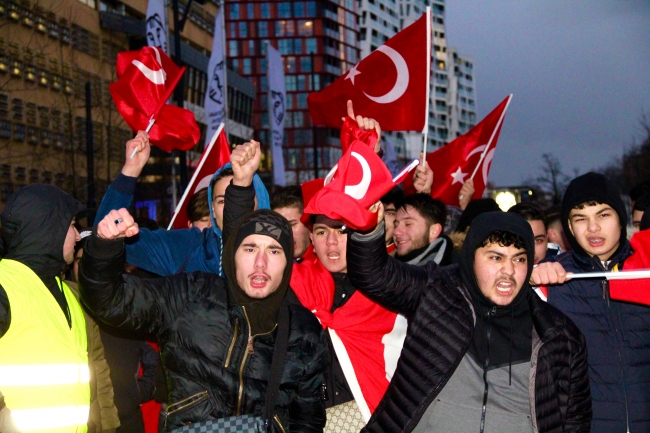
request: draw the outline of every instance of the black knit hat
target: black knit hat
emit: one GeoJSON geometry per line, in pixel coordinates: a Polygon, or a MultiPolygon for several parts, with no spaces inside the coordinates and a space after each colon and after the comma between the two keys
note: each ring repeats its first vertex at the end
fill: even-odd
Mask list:
{"type": "Polygon", "coordinates": [[[621,240],[626,239],[627,211],[619,193],[612,184],[606,177],[599,173],[589,172],[572,180],[567,188],[562,201],[562,225],[567,239],[575,251],[586,254],[573,235],[569,226],[569,217],[571,210],[577,206],[587,202],[595,202],[609,205],[618,215],[621,227],[621,240]]]}
{"type": "Polygon", "coordinates": [[[291,228],[285,218],[273,211],[268,211],[264,212],[253,212],[248,219],[244,220],[238,230],[234,246],[235,251],[247,236],[254,234],[266,235],[276,240],[284,250],[285,255],[289,260],[293,255],[293,238],[291,228]]]}

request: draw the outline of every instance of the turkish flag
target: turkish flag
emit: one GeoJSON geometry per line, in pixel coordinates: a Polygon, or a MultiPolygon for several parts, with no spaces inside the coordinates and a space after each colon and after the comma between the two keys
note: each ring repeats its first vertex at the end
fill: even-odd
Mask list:
{"type": "MultiPolygon", "coordinates": [[[[481,198],[485,189],[498,138],[506,110],[513,95],[509,95],[490,113],[483,120],[464,135],[445,145],[436,151],[426,156],[427,161],[434,174],[431,196],[442,201],[448,205],[459,206],[459,193],[465,181],[469,180],[476,169],[474,180],[475,192],[472,199],[481,198]]],[[[413,181],[413,175],[408,175],[404,183],[405,194],[414,194],[413,181]]]]}
{"type": "MultiPolygon", "coordinates": [[[[643,304],[650,305],[650,279],[612,279],[609,280],[610,292],[610,297],[613,299],[643,304]]],[[[634,234],[630,240],[630,244],[634,253],[627,258],[623,265],[623,271],[642,270],[646,270],[650,269],[650,230],[642,230],[634,234]]]]}
{"type": "Polygon", "coordinates": [[[311,93],[308,98],[309,111],[314,124],[337,128],[341,128],[342,120],[347,114],[346,100],[352,100],[355,110],[367,117],[376,119],[384,131],[422,131],[427,117],[429,75],[431,62],[430,43],[431,32],[430,28],[431,16],[428,12],[414,23],[397,34],[320,92],[311,93]]]}
{"type": "Polygon", "coordinates": [[[166,103],[184,72],[185,68],[180,68],[158,47],[145,47],[140,50],[121,52],[117,55],[116,69],[118,80],[108,86],[117,109],[133,131],[146,130],[151,118],[155,118],[155,123],[149,132],[150,143],[166,151],[191,149],[200,138],[200,132],[193,113],[188,110],[166,103]]]}
{"type": "Polygon", "coordinates": [[[300,264],[294,264],[290,284],[303,306],[314,313],[323,327],[329,332],[335,352],[348,383],[359,384],[350,388],[366,422],[376,408],[384,394],[394,373],[406,333],[407,322],[404,317],[385,309],[363,295],[360,291],[356,291],[346,303],[331,313],[335,289],[333,278],[314,254],[306,257],[300,264]]]}
{"type": "Polygon", "coordinates": [[[309,225],[311,215],[323,214],[329,218],[341,221],[349,227],[359,230],[367,230],[377,225],[377,213],[367,210],[392,188],[403,180],[408,172],[406,170],[394,181],[391,174],[383,162],[366,143],[359,141],[354,141],[325,179],[323,188],[312,197],[304,210],[301,220],[305,225],[309,225]]]}
{"type": "Polygon", "coordinates": [[[230,161],[230,157],[231,153],[225,132],[223,123],[222,123],[203,152],[199,160],[197,167],[176,208],[167,230],[176,229],[187,228],[189,220],[187,209],[190,197],[200,190],[208,187],[211,179],[216,171],[221,167],[230,161]]]}

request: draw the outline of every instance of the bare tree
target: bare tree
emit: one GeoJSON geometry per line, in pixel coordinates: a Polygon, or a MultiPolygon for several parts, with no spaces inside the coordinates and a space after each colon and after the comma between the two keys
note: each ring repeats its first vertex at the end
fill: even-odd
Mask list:
{"type": "Polygon", "coordinates": [[[570,179],[569,176],[564,173],[559,159],[554,155],[550,153],[546,153],[542,155],[543,162],[541,168],[542,174],[536,178],[539,187],[546,193],[550,206],[561,204],[562,197],[570,179]]]}

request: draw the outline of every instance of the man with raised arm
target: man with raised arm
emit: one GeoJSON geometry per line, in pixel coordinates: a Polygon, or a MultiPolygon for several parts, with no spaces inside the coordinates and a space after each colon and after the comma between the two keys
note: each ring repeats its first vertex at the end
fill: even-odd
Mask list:
{"type": "MultiPolygon", "coordinates": [[[[293,244],[291,228],[284,217],[270,210],[257,210],[235,220],[235,212],[224,212],[224,245],[223,263],[226,280],[213,273],[196,272],[155,279],[143,279],[121,274],[124,258],[124,239],[138,235],[138,227],[125,209],[111,211],[100,223],[88,243],[80,265],[80,283],[83,300],[100,319],[118,328],[157,334],[170,392],[163,426],[167,432],[190,424],[243,415],[265,416],[267,387],[277,378],[279,389],[273,401],[272,415],[266,419],[270,432],[321,432],[326,422],[320,389],[325,361],[324,335],[318,322],[307,309],[288,299],[293,244]],[[272,376],[270,372],[283,324],[288,324],[288,338],[282,351],[287,353],[280,375],[272,376]]],[[[253,200],[252,178],[260,158],[259,146],[241,145],[232,152],[233,180],[226,190],[226,198],[232,188],[243,190],[253,200]]]]}

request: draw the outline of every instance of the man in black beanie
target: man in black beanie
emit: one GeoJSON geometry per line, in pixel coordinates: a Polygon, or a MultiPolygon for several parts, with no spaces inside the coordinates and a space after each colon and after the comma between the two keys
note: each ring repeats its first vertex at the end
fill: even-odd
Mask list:
{"type": "MultiPolygon", "coordinates": [[[[128,331],[142,331],[157,335],[169,387],[164,430],[171,431],[191,423],[244,415],[263,416],[274,350],[282,325],[283,311],[288,311],[288,341],[285,348],[286,358],[281,376],[281,385],[274,398],[274,414],[267,419],[270,432],[321,432],[325,423],[325,413],[320,391],[325,363],[325,342],[322,327],[310,311],[288,299],[293,241],[291,228],[284,217],[270,210],[253,211],[236,221],[225,218],[223,262],[226,280],[214,274],[195,272],[154,279],[142,279],[121,273],[124,261],[124,238],[136,235],[139,228],[126,209],[112,210],[99,224],[87,244],[80,266],[79,275],[82,299],[95,315],[112,326],[128,331]]],[[[234,170],[250,168],[246,154],[234,170]]],[[[236,187],[253,189],[248,185],[237,185],[233,183],[226,190],[236,187]]],[[[235,175],[233,182],[242,176],[235,175]]]]}
{"type": "Polygon", "coordinates": [[[605,278],[569,279],[566,273],[616,271],[624,269],[625,260],[632,252],[626,236],[627,214],[619,193],[603,175],[591,172],[572,180],[565,193],[562,204],[562,224],[572,250],[539,265],[533,272],[532,282],[538,285],[553,285],[546,289],[548,302],[567,314],[586,336],[589,356],[589,372],[594,413],[591,432],[606,433],[650,431],[650,309],[646,306],[610,299],[608,282],[605,278]]]}
{"type": "Polygon", "coordinates": [[[422,267],[409,265],[388,257],[384,244],[383,221],[369,234],[352,233],[347,245],[348,274],[353,285],[376,302],[407,317],[409,326],[399,362],[387,391],[363,432],[436,432],[459,431],[492,432],[588,432],[592,415],[585,339],[575,325],[564,315],[538,298],[527,284],[533,267],[534,251],[533,234],[529,224],[519,215],[500,212],[487,212],[476,217],[471,224],[462,248],[458,265],[442,267],[431,262],[422,267]]]}

